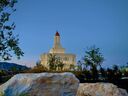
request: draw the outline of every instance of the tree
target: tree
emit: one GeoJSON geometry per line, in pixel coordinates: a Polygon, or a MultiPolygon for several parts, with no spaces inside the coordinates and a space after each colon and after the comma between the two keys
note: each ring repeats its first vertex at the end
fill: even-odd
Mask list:
{"type": "Polygon", "coordinates": [[[112,81],[114,77],[114,73],[112,69],[108,68],[107,69],[107,76],[106,74],[107,78],[108,81],[112,81]]]}
{"type": "Polygon", "coordinates": [[[100,52],[100,49],[95,47],[96,46],[93,46],[89,48],[85,53],[85,55],[83,59],[84,63],[86,66],[90,66],[92,73],[93,79],[98,79],[98,72],[97,67],[100,66],[101,68],[101,65],[104,60],[104,58],[100,52]]]}
{"type": "Polygon", "coordinates": [[[23,56],[24,53],[22,51],[19,46],[19,38],[18,40],[17,36],[14,35],[13,30],[14,30],[16,25],[15,24],[14,22],[10,24],[9,20],[11,15],[15,10],[16,12],[16,9],[14,7],[15,3],[17,3],[17,0],[0,0],[0,60],[10,60],[12,57],[13,52],[16,55],[18,59],[22,56],[23,56]]]}
{"type": "Polygon", "coordinates": [[[95,47],[96,46],[93,46],[89,48],[88,49],[85,53],[85,55],[83,59],[86,66],[92,66],[90,67],[97,66],[95,67],[100,66],[101,68],[101,65],[104,60],[104,58],[100,52],[100,49],[95,47]]]}
{"type": "Polygon", "coordinates": [[[121,78],[122,76],[122,74],[120,70],[118,65],[113,65],[113,68],[114,76],[113,76],[115,80],[117,80],[121,78]]]}
{"type": "Polygon", "coordinates": [[[124,65],[120,67],[121,69],[122,74],[124,77],[128,77],[128,63],[127,61],[126,65],[124,65]]]}
{"type": "Polygon", "coordinates": [[[48,57],[48,61],[49,69],[52,70],[56,70],[56,66],[57,68],[56,63],[56,56],[53,54],[49,54],[48,57]]]}
{"type": "Polygon", "coordinates": [[[55,60],[57,67],[57,69],[60,71],[62,71],[64,66],[64,64],[62,60],[60,59],[62,58],[56,57],[56,62],[55,60]]]}
{"type": "Polygon", "coordinates": [[[102,78],[103,79],[105,80],[107,75],[106,70],[104,68],[100,68],[100,70],[102,78]]]}
{"type": "Polygon", "coordinates": [[[60,57],[57,57],[57,56],[53,54],[49,54],[48,57],[48,61],[49,69],[53,71],[57,71],[58,70],[62,71],[63,70],[64,64],[60,57]]]}
{"type": "Polygon", "coordinates": [[[83,71],[82,65],[84,64],[79,60],[77,63],[77,70],[79,71],[83,71]]]}

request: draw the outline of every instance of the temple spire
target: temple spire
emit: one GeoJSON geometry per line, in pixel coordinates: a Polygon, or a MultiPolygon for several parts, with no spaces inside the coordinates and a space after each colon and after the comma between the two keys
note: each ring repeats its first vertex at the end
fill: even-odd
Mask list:
{"type": "Polygon", "coordinates": [[[58,31],[57,30],[55,36],[60,36],[60,35],[58,31]]]}
{"type": "Polygon", "coordinates": [[[58,31],[57,30],[54,38],[54,48],[62,48],[60,42],[60,35],[58,31]]]}
{"type": "Polygon", "coordinates": [[[64,47],[63,49],[60,42],[60,35],[58,31],[56,31],[54,39],[54,43],[53,47],[50,51],[50,53],[64,53],[65,51],[64,47]]]}

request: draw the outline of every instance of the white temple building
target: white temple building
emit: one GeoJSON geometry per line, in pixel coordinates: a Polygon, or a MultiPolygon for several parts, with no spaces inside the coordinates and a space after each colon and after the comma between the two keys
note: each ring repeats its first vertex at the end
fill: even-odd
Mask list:
{"type": "Polygon", "coordinates": [[[50,49],[49,53],[45,53],[41,55],[41,64],[45,66],[46,67],[48,67],[48,56],[49,54],[53,54],[60,58],[63,62],[65,64],[65,68],[69,68],[70,65],[75,65],[76,63],[76,55],[74,54],[65,53],[65,49],[61,46],[60,39],[60,35],[57,31],[54,38],[54,43],[53,48],[50,49]]]}

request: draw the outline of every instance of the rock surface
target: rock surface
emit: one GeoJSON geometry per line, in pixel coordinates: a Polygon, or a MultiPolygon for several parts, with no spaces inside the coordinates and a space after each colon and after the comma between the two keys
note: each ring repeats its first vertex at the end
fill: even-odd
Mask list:
{"type": "Polygon", "coordinates": [[[37,74],[18,74],[14,76],[8,81],[4,84],[0,86],[0,96],[76,96],[78,85],[79,87],[79,80],[71,73],[41,73],[37,74]]]}
{"type": "Polygon", "coordinates": [[[77,92],[77,96],[128,96],[127,92],[126,91],[126,90],[119,88],[117,86],[110,83],[83,83],[81,84],[80,84],[77,92]]]}

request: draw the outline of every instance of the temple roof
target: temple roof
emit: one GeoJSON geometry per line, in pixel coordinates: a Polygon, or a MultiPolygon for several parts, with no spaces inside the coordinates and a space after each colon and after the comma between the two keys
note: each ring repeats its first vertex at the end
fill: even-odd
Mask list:
{"type": "Polygon", "coordinates": [[[58,31],[57,30],[55,36],[60,36],[60,35],[58,31]]]}

